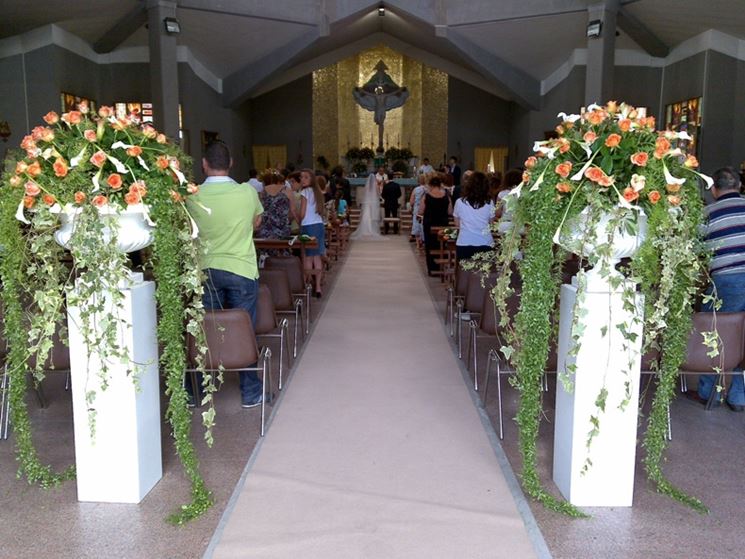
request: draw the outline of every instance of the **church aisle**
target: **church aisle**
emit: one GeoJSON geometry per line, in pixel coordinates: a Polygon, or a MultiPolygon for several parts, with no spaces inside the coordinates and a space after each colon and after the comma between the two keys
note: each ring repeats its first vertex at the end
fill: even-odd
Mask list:
{"type": "Polygon", "coordinates": [[[392,236],[389,242],[354,242],[325,309],[304,352],[232,510],[228,511],[205,557],[220,559],[244,557],[259,558],[504,558],[517,559],[537,556],[460,371],[459,366],[405,237],[392,236]]]}

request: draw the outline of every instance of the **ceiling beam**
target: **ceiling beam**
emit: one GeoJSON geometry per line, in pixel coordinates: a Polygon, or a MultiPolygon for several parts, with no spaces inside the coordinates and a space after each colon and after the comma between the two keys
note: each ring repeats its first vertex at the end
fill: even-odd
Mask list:
{"type": "MultiPolygon", "coordinates": [[[[502,0],[498,2],[458,3],[458,5],[451,4],[448,10],[448,26],[453,27],[479,25],[567,14],[586,12],[589,6],[593,4],[593,0],[502,0]]],[[[621,4],[631,3],[638,0],[621,0],[621,4]]]]}
{"type": "Polygon", "coordinates": [[[621,7],[617,14],[617,26],[623,31],[649,54],[655,57],[664,58],[669,54],[670,48],[661,40],[638,19],[626,9],[621,7]]]}
{"type": "Polygon", "coordinates": [[[143,3],[132,10],[120,19],[110,28],[109,28],[93,46],[93,50],[97,53],[102,54],[108,53],[112,51],[127,39],[147,22],[147,12],[143,3]]]}
{"type": "Polygon", "coordinates": [[[178,8],[182,10],[189,10],[256,19],[316,27],[319,22],[318,16],[319,8],[317,1],[306,0],[301,2],[292,2],[277,0],[273,2],[268,2],[260,0],[178,0],[178,8]]]}
{"type": "Polygon", "coordinates": [[[510,94],[515,102],[528,109],[537,110],[540,106],[541,101],[540,82],[526,73],[488,52],[465,37],[461,32],[451,29],[447,33],[446,40],[452,44],[464,58],[480,70],[487,79],[491,79],[510,94]]]}
{"type": "Polygon", "coordinates": [[[315,26],[304,34],[270,53],[258,61],[248,65],[230,75],[223,80],[223,106],[236,107],[249,98],[251,94],[262,82],[278,72],[287,69],[302,52],[320,39],[320,29],[315,26]]]}

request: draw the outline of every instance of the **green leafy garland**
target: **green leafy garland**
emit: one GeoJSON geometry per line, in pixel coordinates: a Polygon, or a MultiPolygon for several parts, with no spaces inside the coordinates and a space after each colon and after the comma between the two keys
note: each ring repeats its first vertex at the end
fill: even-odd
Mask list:
{"type": "MultiPolygon", "coordinates": [[[[661,472],[666,446],[667,410],[674,393],[679,368],[685,357],[693,303],[706,268],[706,260],[698,228],[703,221],[703,208],[698,179],[711,180],[695,171],[696,158],[686,157],[671,142],[687,139],[684,134],[654,132],[654,118],[644,116],[631,106],[610,102],[606,107],[592,106],[580,115],[558,115],[564,119],[557,129],[558,138],[535,144],[536,156],[528,158],[523,181],[506,200],[506,210],[513,227],[503,238],[500,249],[475,260],[474,267],[486,271],[495,268],[501,272],[491,294],[499,313],[504,345],[500,351],[515,364],[516,374],[511,380],[521,394],[517,415],[523,486],[528,494],[549,508],[574,516],[584,516],[577,508],[545,491],[538,474],[536,445],[543,410],[541,384],[551,342],[557,331],[550,318],[558,317],[557,297],[567,253],[554,244],[566,227],[577,222],[578,215],[587,208],[589,223],[598,223],[602,215],[611,215],[607,240],[598,243],[588,261],[608,276],[608,258],[615,229],[626,228],[635,232],[640,209],[648,216],[647,236],[625,272],[627,280],[623,298],[628,302],[634,295],[633,285],[638,283],[645,298],[643,352],[657,348],[661,354],[657,388],[643,442],[646,453],[643,460],[649,478],[661,492],[704,512],[705,505],[672,485],[661,472]],[[511,323],[506,302],[512,291],[509,271],[518,266],[522,287],[519,312],[511,323]]],[[[588,447],[599,428],[608,388],[604,386],[596,403],[598,410],[589,426],[588,447]]],[[[575,354],[582,329],[582,316],[575,316],[572,331],[575,354]]],[[[582,296],[584,273],[580,268],[578,298],[582,296]]],[[[628,325],[616,325],[629,340],[628,325]]]]}
{"type": "MultiPolygon", "coordinates": [[[[80,308],[80,326],[85,345],[105,363],[97,373],[103,390],[108,380],[107,360],[124,362],[136,381],[137,365],[130,363],[118,340],[119,321],[100,316],[104,308],[103,285],[119,285],[129,278],[126,256],[115,248],[116,222],[100,212],[99,208],[124,208],[145,202],[150,217],[155,223],[151,262],[155,278],[158,310],[158,338],[163,350],[159,362],[165,375],[169,403],[165,414],[172,428],[177,454],[191,483],[191,501],[168,518],[178,525],[200,515],[212,505],[212,495],[204,484],[190,437],[191,416],[183,383],[186,362],[184,326],[195,338],[200,355],[204,356],[205,346],[201,323],[203,317],[201,278],[191,223],[183,198],[198,190],[182,172],[191,162],[177,147],[147,124],[142,126],[127,117],[116,117],[110,107],[100,107],[98,115],[89,115],[85,105],[60,117],[52,111],[43,118],[49,127],[38,126],[22,142],[23,151],[12,152],[6,160],[0,191],[0,274],[3,283],[4,329],[9,349],[6,362],[10,379],[9,397],[20,475],[46,488],[75,477],[74,466],[57,473],[41,462],[34,444],[25,398],[30,357],[34,382],[41,382],[56,330],[66,342],[65,304],[80,308]],[[54,241],[61,211],[76,216],[70,242],[72,259],[65,258],[65,250],[54,241]]],[[[211,445],[214,420],[214,378],[205,373],[205,437],[211,445]]],[[[86,393],[91,431],[95,431],[95,390],[86,393]]],[[[115,309],[118,290],[111,290],[115,309]]]]}

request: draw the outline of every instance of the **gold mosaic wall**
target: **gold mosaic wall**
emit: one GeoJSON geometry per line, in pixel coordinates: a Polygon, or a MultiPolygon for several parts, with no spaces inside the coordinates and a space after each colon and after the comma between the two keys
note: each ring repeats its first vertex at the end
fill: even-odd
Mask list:
{"type": "Polygon", "coordinates": [[[342,157],[350,147],[377,147],[378,130],[373,118],[373,113],[358,106],[352,95],[353,87],[365,84],[375,72],[375,66],[381,59],[388,67],[387,72],[396,83],[409,89],[410,95],[403,107],[388,112],[385,119],[384,147],[409,147],[419,158],[428,157],[433,163],[440,162],[447,146],[448,75],[443,72],[426,66],[397,52],[386,46],[380,45],[343,60],[334,65],[313,72],[313,161],[322,154],[333,164],[343,161],[342,157]]]}

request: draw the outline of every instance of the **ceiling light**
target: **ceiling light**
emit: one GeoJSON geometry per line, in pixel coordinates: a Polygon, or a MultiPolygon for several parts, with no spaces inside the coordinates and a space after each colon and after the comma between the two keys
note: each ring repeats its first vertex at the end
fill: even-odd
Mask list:
{"type": "Polygon", "coordinates": [[[602,24],[602,20],[593,20],[588,23],[587,27],[586,34],[588,38],[598,38],[601,34],[602,24]]]}
{"type": "Polygon", "coordinates": [[[166,17],[163,21],[165,27],[165,31],[169,34],[175,35],[180,33],[181,31],[180,25],[177,19],[172,17],[166,17]]]}
{"type": "Polygon", "coordinates": [[[385,16],[385,8],[382,6],[378,8],[378,15],[381,17],[385,16]]]}

